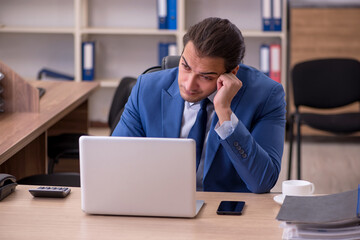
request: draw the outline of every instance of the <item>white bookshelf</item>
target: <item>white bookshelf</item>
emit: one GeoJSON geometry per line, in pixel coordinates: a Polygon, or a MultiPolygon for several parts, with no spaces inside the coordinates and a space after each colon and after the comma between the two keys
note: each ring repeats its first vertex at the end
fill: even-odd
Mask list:
{"type": "MultiPolygon", "coordinates": [[[[10,0],[0,0],[0,59],[14,69],[21,75],[28,79],[34,79],[41,68],[45,67],[75,76],[75,81],[81,81],[81,43],[85,40],[91,40],[96,42],[95,81],[100,81],[102,88],[114,88],[102,91],[113,91],[122,77],[129,76],[136,77],[149,67],[157,65],[158,61],[158,45],[160,41],[177,42],[179,54],[183,49],[182,38],[188,27],[209,16],[227,18],[237,25],[245,36],[246,52],[244,63],[259,68],[259,57],[260,45],[264,43],[280,43],[282,47],[282,82],[285,88],[286,70],[286,15],[287,1],[283,0],[283,32],[263,32],[261,22],[261,0],[178,0],[177,19],[178,30],[157,30],[157,13],[156,0],[10,0]]],[[[93,119],[92,120],[101,121],[108,117],[93,119]]],[[[109,107],[110,103],[104,102],[104,107],[109,107]]],[[[100,93],[99,98],[96,102],[101,101],[100,93]]]]}

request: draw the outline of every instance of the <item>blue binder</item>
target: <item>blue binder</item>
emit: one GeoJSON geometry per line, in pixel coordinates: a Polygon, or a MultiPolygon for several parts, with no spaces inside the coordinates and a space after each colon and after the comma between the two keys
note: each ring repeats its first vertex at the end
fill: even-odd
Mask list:
{"type": "Polygon", "coordinates": [[[168,14],[168,29],[172,29],[176,30],[177,28],[177,0],[168,0],[167,4],[168,14]]]}
{"type": "Polygon", "coordinates": [[[165,56],[169,56],[168,55],[169,44],[167,43],[160,42],[158,46],[158,62],[160,66],[162,62],[162,60],[165,56]]]}
{"type": "Polygon", "coordinates": [[[89,41],[82,43],[82,79],[85,81],[90,81],[94,80],[95,57],[95,42],[89,41]]]}
{"type": "Polygon", "coordinates": [[[51,70],[47,68],[43,68],[38,72],[37,79],[39,80],[44,78],[45,77],[53,78],[56,79],[67,80],[71,81],[74,80],[74,77],[69,75],[65,74],[55,71],[51,70]]]}
{"type": "Polygon", "coordinates": [[[158,24],[158,28],[161,29],[166,29],[168,28],[167,17],[167,0],[157,0],[158,24]]]}
{"type": "Polygon", "coordinates": [[[262,14],[262,21],[263,31],[271,31],[272,19],[272,9],[271,11],[272,5],[272,0],[262,0],[262,10],[261,8],[262,14]]]}
{"type": "Polygon", "coordinates": [[[282,29],[282,0],[272,0],[272,30],[275,31],[281,31],[282,29]]]}

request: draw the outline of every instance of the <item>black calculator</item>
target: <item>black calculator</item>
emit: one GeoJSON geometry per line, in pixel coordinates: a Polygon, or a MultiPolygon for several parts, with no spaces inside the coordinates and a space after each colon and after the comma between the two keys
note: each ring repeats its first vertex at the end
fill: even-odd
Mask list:
{"type": "Polygon", "coordinates": [[[35,189],[29,189],[29,192],[35,197],[48,197],[59,198],[63,198],[67,196],[70,192],[72,190],[68,187],[54,187],[46,186],[42,186],[35,189]]]}

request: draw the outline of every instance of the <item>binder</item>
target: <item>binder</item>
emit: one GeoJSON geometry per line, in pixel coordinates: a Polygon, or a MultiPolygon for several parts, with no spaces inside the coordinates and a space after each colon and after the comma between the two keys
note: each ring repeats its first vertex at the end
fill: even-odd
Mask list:
{"type": "Polygon", "coordinates": [[[168,29],[171,29],[176,30],[177,28],[177,0],[167,0],[168,18],[167,16],[168,22],[168,29]]]}
{"type": "Polygon", "coordinates": [[[359,239],[360,233],[360,220],[358,211],[360,206],[360,187],[357,189],[345,192],[318,196],[286,196],[283,204],[276,218],[277,220],[282,221],[280,226],[284,228],[283,233],[283,239],[343,239],[359,239]]]}
{"type": "Polygon", "coordinates": [[[281,54],[280,44],[271,44],[270,47],[270,78],[280,83],[281,83],[281,54]]]}
{"type": "Polygon", "coordinates": [[[265,75],[269,76],[270,70],[270,49],[269,45],[265,44],[262,44],[260,47],[260,71],[262,71],[265,75]]]}
{"type": "Polygon", "coordinates": [[[161,29],[167,29],[168,26],[167,21],[167,0],[157,0],[158,18],[158,28],[161,29]]]}
{"type": "Polygon", "coordinates": [[[271,7],[272,3],[271,5],[272,0],[262,0],[262,19],[263,31],[271,31],[272,14],[271,7]]]}
{"type": "Polygon", "coordinates": [[[52,70],[47,68],[43,68],[38,72],[37,77],[38,80],[45,79],[56,79],[67,80],[71,81],[74,80],[74,77],[66,74],[61,73],[57,71],[52,70]]]}
{"type": "Polygon", "coordinates": [[[168,43],[168,56],[174,56],[178,55],[177,47],[176,43],[168,43]]]}
{"type": "Polygon", "coordinates": [[[271,27],[273,31],[281,31],[282,29],[282,0],[272,0],[272,27],[271,27]]]}
{"type": "Polygon", "coordinates": [[[340,227],[344,227],[345,224],[355,223],[359,224],[360,220],[358,211],[360,203],[360,187],[349,191],[327,195],[315,196],[286,196],[283,204],[276,218],[277,220],[295,224],[306,224],[312,226],[332,226],[333,228],[340,227]]]}
{"type": "Polygon", "coordinates": [[[158,47],[158,64],[161,65],[162,63],[162,59],[167,56],[173,56],[178,55],[178,51],[177,46],[175,42],[169,42],[171,43],[165,42],[159,42],[158,47]]]}
{"type": "Polygon", "coordinates": [[[158,46],[158,64],[161,65],[162,61],[162,59],[166,56],[168,56],[168,52],[169,44],[167,43],[160,42],[158,46]]]}
{"type": "Polygon", "coordinates": [[[89,41],[82,43],[82,79],[85,81],[90,81],[94,80],[94,75],[95,55],[95,42],[89,41]]]}

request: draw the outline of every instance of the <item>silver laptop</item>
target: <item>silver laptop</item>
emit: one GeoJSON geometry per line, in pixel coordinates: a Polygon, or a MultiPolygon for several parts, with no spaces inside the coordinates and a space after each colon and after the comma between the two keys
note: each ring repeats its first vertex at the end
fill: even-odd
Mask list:
{"type": "Polygon", "coordinates": [[[82,210],[87,213],[92,214],[119,215],[155,216],[174,217],[195,217],[204,203],[203,201],[196,201],[195,196],[196,191],[195,142],[191,139],[150,138],[114,137],[84,136],[79,140],[80,148],[81,199],[82,210]]]}

